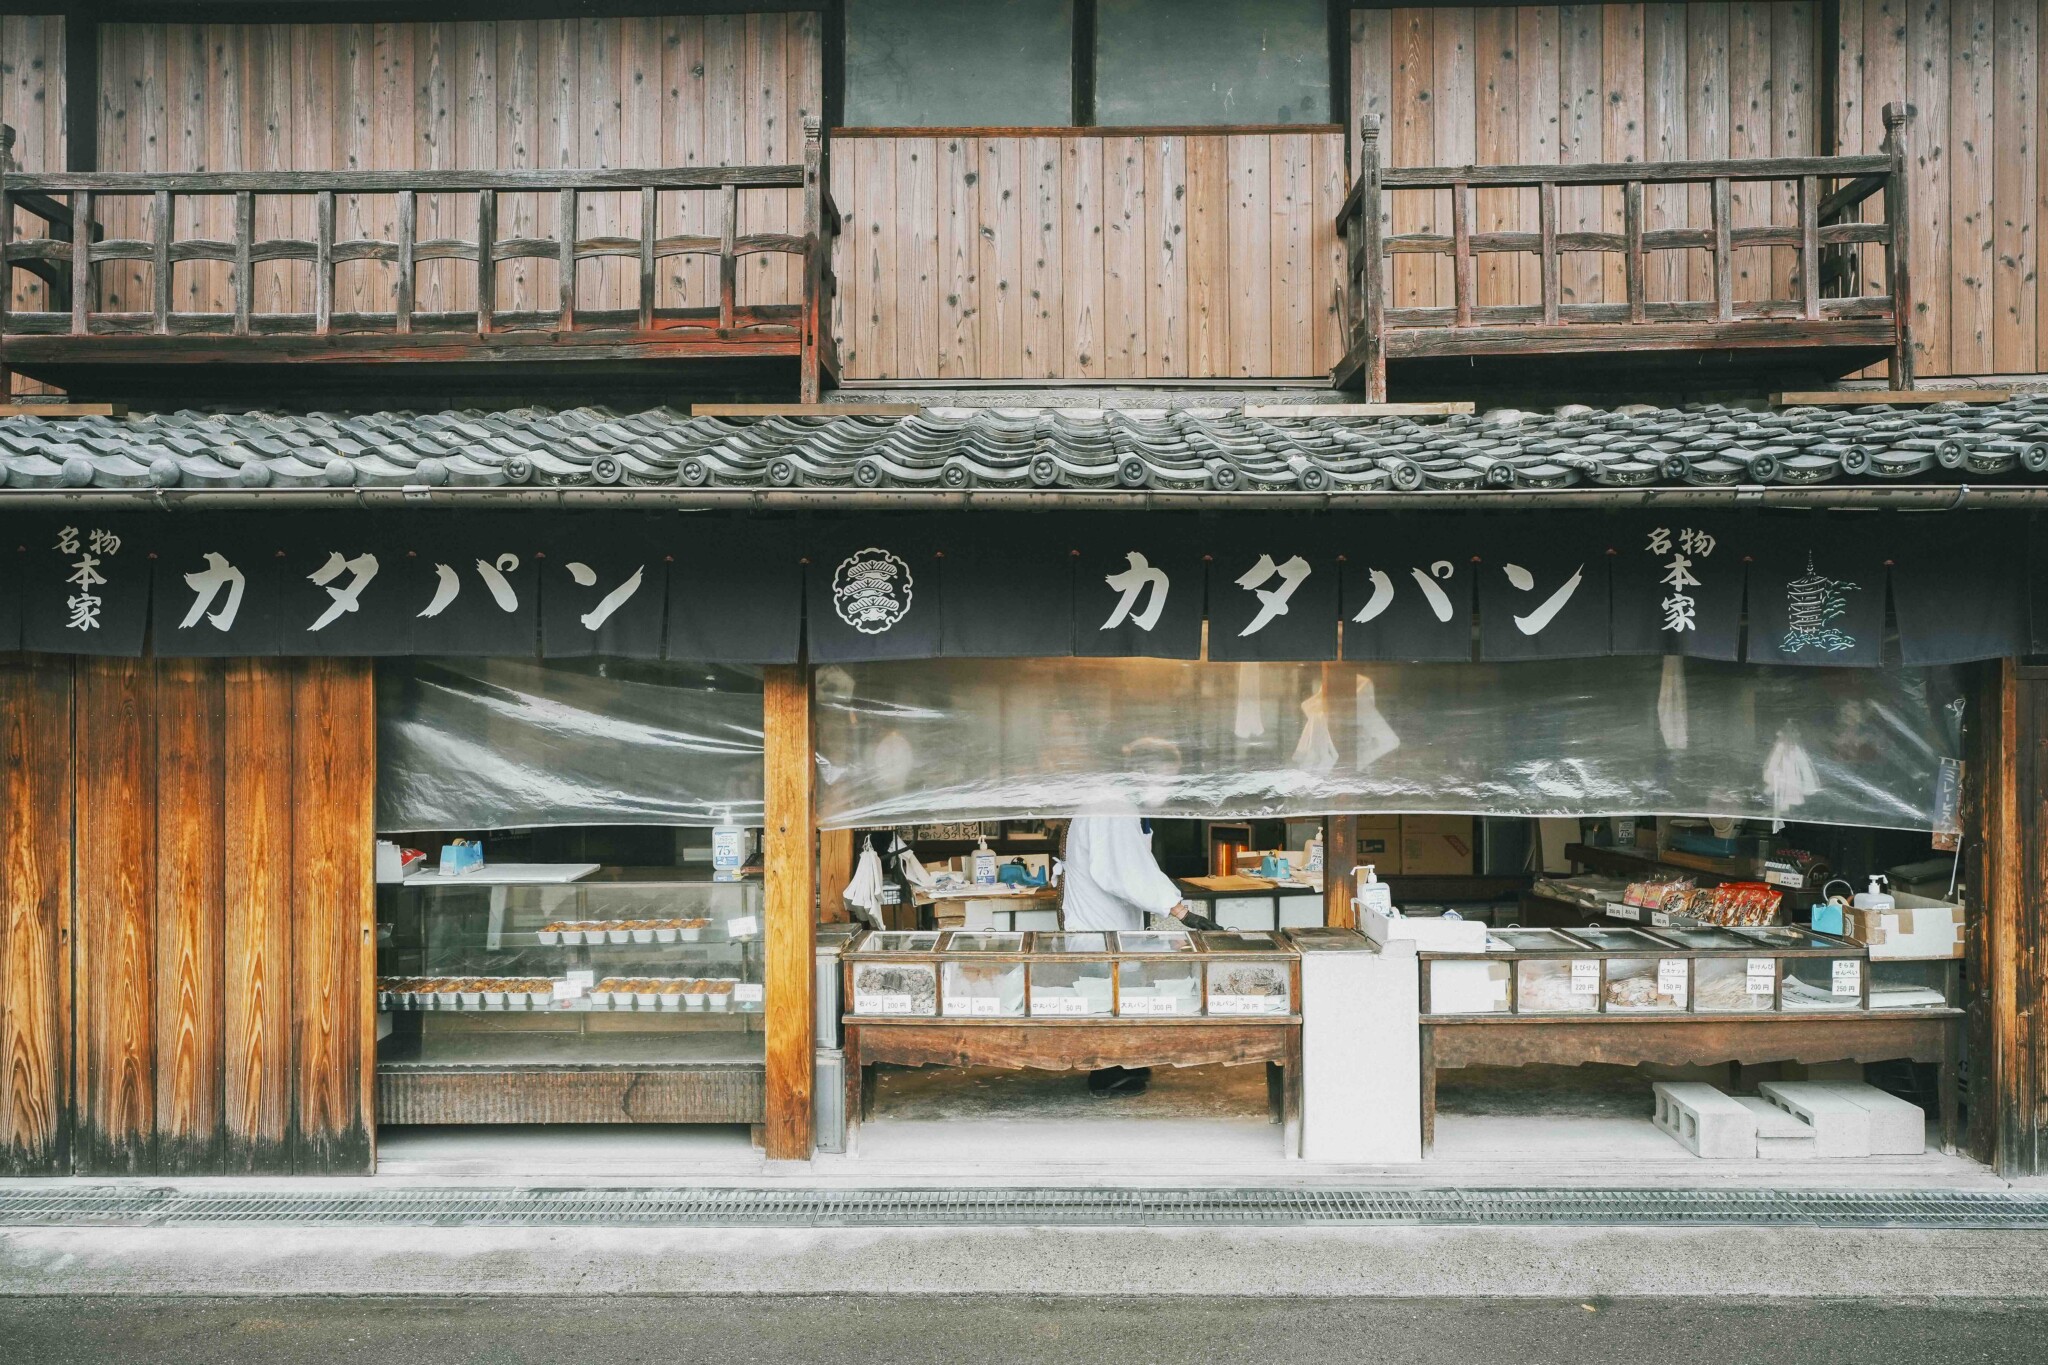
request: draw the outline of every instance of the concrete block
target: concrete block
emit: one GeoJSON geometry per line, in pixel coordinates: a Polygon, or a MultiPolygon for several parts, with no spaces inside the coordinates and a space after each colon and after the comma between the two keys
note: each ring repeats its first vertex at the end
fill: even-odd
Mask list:
{"type": "Polygon", "coordinates": [[[1700,1082],[1655,1082],[1655,1125],[1702,1159],[1753,1159],[1757,1152],[1757,1119],[1749,1110],[1711,1085],[1700,1082]]]}
{"type": "Polygon", "coordinates": [[[1755,1156],[1760,1159],[1813,1159],[1819,1155],[1815,1130],[1810,1124],[1763,1099],[1755,1097],[1735,1097],[1735,1102],[1756,1117],[1755,1156]]]}
{"type": "Polygon", "coordinates": [[[1766,1081],[1757,1085],[1760,1097],[1813,1127],[1817,1155],[1824,1159],[1868,1157],[1871,1153],[1869,1111],[1820,1082],[1766,1081]]]}
{"type": "Polygon", "coordinates": [[[1874,1156],[1922,1155],[1926,1148],[1927,1114],[1919,1106],[1860,1081],[1829,1080],[1814,1082],[1866,1109],[1870,1116],[1870,1154],[1874,1156]]]}
{"type": "Polygon", "coordinates": [[[1304,951],[1301,962],[1304,1113],[1302,1156],[1311,1161],[1383,1164],[1421,1161],[1419,974],[1412,944],[1405,944],[1406,953],[1362,951],[1304,951]]]}

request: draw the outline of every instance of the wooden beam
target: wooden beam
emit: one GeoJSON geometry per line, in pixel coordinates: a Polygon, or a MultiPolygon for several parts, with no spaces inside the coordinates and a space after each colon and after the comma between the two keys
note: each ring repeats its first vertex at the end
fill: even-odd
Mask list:
{"type": "Polygon", "coordinates": [[[1445,401],[1439,402],[1323,404],[1319,403],[1247,405],[1242,411],[1247,418],[1276,419],[1327,417],[1435,416],[1466,415],[1473,413],[1476,407],[1472,401],[1445,401]]]}
{"type": "Polygon", "coordinates": [[[2007,402],[2012,396],[2012,390],[2005,388],[1969,388],[1941,390],[1863,390],[1782,391],[1771,394],[1770,401],[1774,406],[1848,407],[1868,405],[1909,406],[1925,406],[1945,402],[1984,404],[2007,402]]]}
{"type": "Polygon", "coordinates": [[[820,417],[865,416],[900,417],[917,415],[924,410],[922,405],[908,403],[700,403],[692,406],[690,410],[692,416],[739,417],[820,417]]]}
{"type": "Polygon", "coordinates": [[[2042,744],[2048,737],[2048,669],[2023,668],[2009,658],[1981,666],[1967,730],[1963,831],[1964,884],[1969,916],[1965,969],[1976,990],[1969,1006],[1969,1153],[2007,1177],[2048,1173],[2048,1106],[2044,1106],[2040,1079],[2048,1062],[2048,1021],[2042,1014],[2048,992],[2048,901],[2040,893],[2048,852],[2048,824],[2043,797],[2048,767],[2042,744]]]}
{"type": "Polygon", "coordinates": [[[843,893],[853,874],[856,854],[855,830],[821,830],[818,837],[819,849],[818,877],[820,920],[824,922],[844,922],[849,918],[843,893]]]}
{"type": "Polygon", "coordinates": [[[28,416],[55,418],[70,418],[103,416],[122,417],[127,416],[128,406],[122,403],[58,403],[14,402],[0,404],[0,418],[28,416]]]}
{"type": "Polygon", "coordinates": [[[766,1093],[764,1147],[769,1160],[808,1160],[814,1141],[813,1092],[815,1080],[814,992],[816,839],[814,795],[814,753],[808,665],[769,666],[764,673],[765,855],[765,1015],[766,1093]]]}
{"type": "Polygon", "coordinates": [[[1355,928],[1352,898],[1354,871],[1357,862],[1356,817],[1351,815],[1327,816],[1324,821],[1324,882],[1325,922],[1328,927],[1355,928]]]}

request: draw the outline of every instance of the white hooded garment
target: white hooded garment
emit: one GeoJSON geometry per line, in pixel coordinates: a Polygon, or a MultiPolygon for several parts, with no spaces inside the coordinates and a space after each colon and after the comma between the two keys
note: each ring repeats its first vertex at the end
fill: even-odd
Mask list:
{"type": "Polygon", "coordinates": [[[1084,815],[1073,818],[1067,835],[1064,874],[1064,927],[1071,931],[1139,930],[1145,927],[1145,913],[1166,914],[1184,898],[1178,888],[1158,867],[1140,817],[1133,815],[1084,815]]]}

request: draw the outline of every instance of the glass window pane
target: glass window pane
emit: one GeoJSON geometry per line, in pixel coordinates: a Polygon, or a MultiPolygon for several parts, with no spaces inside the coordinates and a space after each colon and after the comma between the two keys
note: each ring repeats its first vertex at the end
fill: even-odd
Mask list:
{"type": "Polygon", "coordinates": [[[858,127],[1063,126],[1071,123],[1072,6],[1069,0],[846,0],[845,124],[858,127]]]}
{"type": "Polygon", "coordinates": [[[1103,125],[1246,125],[1327,123],[1331,118],[1328,11],[1322,0],[1099,0],[1096,51],[1096,122],[1103,125]]]}

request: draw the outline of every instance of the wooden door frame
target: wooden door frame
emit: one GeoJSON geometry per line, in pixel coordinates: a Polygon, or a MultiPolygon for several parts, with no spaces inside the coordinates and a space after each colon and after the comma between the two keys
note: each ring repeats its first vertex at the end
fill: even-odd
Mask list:
{"type": "Polygon", "coordinates": [[[2006,659],[1978,666],[1965,713],[1966,755],[1963,825],[1967,928],[1969,1099],[1968,1151],[2003,1176],[2048,1173],[2048,900],[2048,669],[2006,659]]]}
{"type": "Polygon", "coordinates": [[[816,881],[818,836],[815,797],[815,754],[811,668],[802,661],[764,669],[763,741],[764,785],[765,1100],[764,1147],[769,1160],[809,1160],[814,1146],[816,881]]]}

